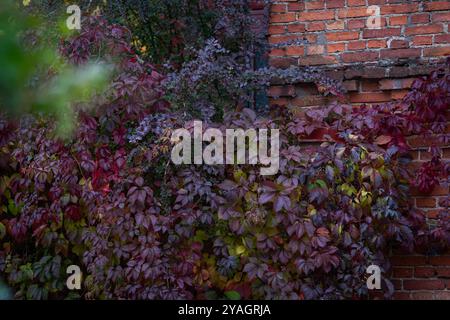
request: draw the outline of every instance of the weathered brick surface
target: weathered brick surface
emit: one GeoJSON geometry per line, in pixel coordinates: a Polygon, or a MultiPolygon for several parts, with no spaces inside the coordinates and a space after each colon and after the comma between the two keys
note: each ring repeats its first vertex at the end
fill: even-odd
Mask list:
{"type": "MultiPolygon", "coordinates": [[[[287,69],[290,65],[303,66],[314,66],[322,69],[332,77],[342,81],[347,91],[347,102],[355,105],[380,103],[400,99],[406,94],[416,78],[430,73],[436,65],[450,55],[450,37],[449,33],[450,9],[450,1],[389,0],[273,0],[270,9],[270,22],[268,32],[268,43],[278,43],[277,47],[269,51],[269,64],[287,69]],[[368,18],[371,12],[367,10],[369,5],[378,5],[381,13],[379,30],[368,28],[368,18]],[[304,41],[293,45],[283,43],[297,40],[304,41]]],[[[391,278],[396,289],[394,299],[450,299],[450,255],[433,256],[415,255],[404,255],[397,253],[392,258],[391,262],[393,266],[391,278]]],[[[304,108],[317,107],[330,102],[330,98],[323,98],[313,85],[281,86],[272,88],[269,93],[271,103],[288,107],[301,113],[304,108]]],[[[443,181],[431,194],[424,195],[415,190],[411,191],[412,201],[430,220],[437,219],[442,212],[448,213],[448,206],[450,202],[448,182],[443,181]]],[[[410,137],[408,141],[412,148],[413,170],[429,159],[428,147],[432,141],[418,137],[410,137]]],[[[450,146],[443,146],[443,158],[450,162],[450,146]]]]}
{"type": "MultiPolygon", "coordinates": [[[[402,0],[396,1],[382,0],[378,1],[338,0],[315,1],[309,0],[292,1],[274,0],[271,6],[269,42],[282,43],[286,36],[293,36],[298,39],[303,39],[304,34],[314,35],[313,40],[304,44],[304,52],[292,63],[298,65],[318,64],[318,60],[307,59],[308,55],[316,54],[312,51],[308,51],[308,47],[318,45],[324,46],[324,55],[332,55],[323,61],[323,65],[329,65],[331,60],[336,66],[361,62],[374,61],[379,62],[396,60],[402,58],[420,57],[424,60],[432,60],[438,56],[450,55],[450,51],[448,47],[448,25],[450,17],[449,1],[434,1],[402,0]],[[368,28],[368,18],[373,12],[367,9],[369,4],[376,4],[381,12],[379,29],[368,28]],[[368,48],[372,49],[369,55],[351,55],[352,59],[348,59],[350,53],[361,51],[367,51],[368,48]],[[385,49],[384,42],[394,40],[392,45],[385,49]],[[345,45],[345,50],[335,50],[340,45],[345,45]],[[377,47],[372,40],[376,40],[381,46],[377,47]],[[403,51],[395,51],[400,44],[403,51]],[[429,37],[416,37],[426,35],[429,37]]],[[[289,54],[280,51],[272,52],[272,56],[284,56],[289,54]]]]}
{"type": "Polygon", "coordinates": [[[429,257],[421,255],[409,255],[407,256],[394,256],[391,261],[394,266],[392,269],[391,279],[396,286],[396,291],[393,298],[403,300],[407,299],[428,300],[438,299],[441,300],[450,300],[450,255],[433,256],[429,257]]]}

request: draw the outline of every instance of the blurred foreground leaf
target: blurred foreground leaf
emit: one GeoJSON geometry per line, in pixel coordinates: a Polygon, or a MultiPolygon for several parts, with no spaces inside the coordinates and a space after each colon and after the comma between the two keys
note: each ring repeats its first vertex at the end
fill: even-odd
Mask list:
{"type": "Polygon", "coordinates": [[[98,62],[79,67],[68,64],[58,55],[57,37],[50,35],[50,28],[41,21],[20,9],[18,4],[10,0],[2,0],[0,8],[0,110],[11,116],[18,117],[27,112],[42,112],[54,116],[57,121],[57,133],[61,136],[66,136],[72,131],[75,121],[75,115],[72,104],[79,102],[87,102],[95,93],[101,93],[105,86],[108,78],[108,70],[107,66],[98,62]]]}
{"type": "Polygon", "coordinates": [[[12,297],[10,289],[6,286],[2,280],[0,280],[0,300],[8,300],[12,299],[12,297]]]}

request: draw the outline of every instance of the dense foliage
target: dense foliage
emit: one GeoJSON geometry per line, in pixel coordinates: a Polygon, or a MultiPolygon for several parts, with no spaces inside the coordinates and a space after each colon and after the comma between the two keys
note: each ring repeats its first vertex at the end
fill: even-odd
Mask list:
{"type": "MultiPolygon", "coordinates": [[[[215,37],[228,50],[235,52],[241,51],[244,47],[259,45],[264,37],[260,34],[253,32],[258,23],[249,15],[251,1],[243,0],[164,0],[124,0],[82,0],[77,2],[84,16],[101,12],[103,16],[110,23],[123,25],[132,31],[132,41],[135,48],[144,56],[150,59],[156,64],[169,64],[173,67],[180,67],[182,63],[192,59],[194,50],[202,48],[206,40],[215,37]]],[[[68,1],[41,0],[37,1],[30,0],[28,7],[34,14],[47,16],[64,15],[67,5],[72,4],[68,1]]]]}
{"type": "MultiPolygon", "coordinates": [[[[56,136],[51,118],[32,114],[14,122],[3,117],[0,123],[0,273],[14,289],[17,298],[122,298],[133,299],[222,298],[271,299],[364,298],[368,294],[364,279],[367,266],[374,263],[389,270],[388,256],[392,247],[446,249],[450,242],[449,217],[444,217],[430,230],[422,213],[411,208],[408,201],[409,185],[416,183],[422,191],[430,191],[438,178],[448,178],[449,166],[440,160],[439,140],[433,150],[433,160],[423,167],[415,182],[409,171],[407,136],[414,134],[434,136],[438,134],[448,144],[445,128],[446,114],[449,103],[450,73],[444,68],[417,82],[402,102],[357,109],[336,103],[320,109],[307,111],[302,117],[279,108],[260,115],[245,106],[246,92],[266,87],[275,76],[288,81],[315,81],[326,93],[340,94],[339,86],[312,70],[292,69],[283,71],[267,69],[253,70],[218,39],[206,41],[205,46],[194,51],[191,59],[167,76],[137,54],[132,45],[132,34],[123,27],[93,16],[80,33],[62,40],[61,53],[72,65],[82,65],[91,60],[100,58],[114,65],[111,83],[105,93],[92,99],[95,109],[76,105],[77,123],[73,138],[63,141],[56,136]],[[281,133],[280,170],[276,176],[260,176],[258,165],[203,166],[173,165],[170,159],[172,130],[184,126],[192,130],[192,120],[201,115],[209,128],[279,128],[281,133]],[[85,276],[82,290],[69,292],[65,287],[66,267],[72,264],[81,266],[85,276]],[[324,132],[325,143],[308,147],[302,142],[317,131],[324,132]],[[228,89],[225,95],[212,96],[211,85],[219,92],[228,89]],[[195,114],[195,107],[210,112],[195,114]]],[[[385,290],[388,296],[393,288],[386,278],[385,290]]]]}

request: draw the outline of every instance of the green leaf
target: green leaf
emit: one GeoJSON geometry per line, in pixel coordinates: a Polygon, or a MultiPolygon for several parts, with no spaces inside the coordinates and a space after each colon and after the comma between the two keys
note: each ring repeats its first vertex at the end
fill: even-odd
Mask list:
{"type": "Polygon", "coordinates": [[[316,184],[320,186],[322,188],[327,188],[327,186],[326,182],[320,179],[319,178],[316,182],[316,184]]]}
{"type": "Polygon", "coordinates": [[[223,294],[230,300],[240,300],[241,296],[240,295],[237,291],[227,291],[223,294]]]}
{"type": "Polygon", "coordinates": [[[204,243],[202,242],[208,239],[208,237],[205,231],[201,230],[197,230],[195,236],[193,240],[199,242],[204,243]]]}
{"type": "Polygon", "coordinates": [[[236,249],[236,254],[239,255],[243,255],[241,254],[245,253],[246,249],[244,246],[240,245],[238,245],[237,247],[236,245],[235,251],[236,249]]]}
{"type": "Polygon", "coordinates": [[[16,216],[18,214],[18,210],[17,206],[16,206],[14,201],[11,199],[9,199],[8,207],[8,211],[13,215],[16,216]]]}
{"type": "Polygon", "coordinates": [[[6,234],[6,229],[4,225],[0,222],[0,240],[4,238],[6,234]]]}

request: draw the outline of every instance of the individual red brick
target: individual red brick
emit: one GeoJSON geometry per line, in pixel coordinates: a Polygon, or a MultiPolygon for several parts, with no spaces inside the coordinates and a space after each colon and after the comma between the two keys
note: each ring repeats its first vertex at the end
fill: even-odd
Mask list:
{"type": "Polygon", "coordinates": [[[436,268],[436,273],[438,277],[446,278],[450,278],[450,267],[443,267],[441,268],[436,268]]]}
{"type": "Polygon", "coordinates": [[[434,38],[436,44],[449,43],[450,43],[450,34],[443,34],[441,35],[436,35],[434,38]]]}
{"type": "Polygon", "coordinates": [[[270,42],[268,43],[275,44],[282,43],[298,39],[298,37],[293,35],[278,35],[274,36],[270,36],[268,40],[270,42]]]}
{"type": "Polygon", "coordinates": [[[402,99],[408,94],[409,90],[395,90],[391,92],[391,99],[394,100],[400,100],[402,99]]]}
{"type": "Polygon", "coordinates": [[[302,65],[308,66],[309,65],[321,65],[336,64],[337,62],[336,57],[330,56],[325,56],[318,55],[314,56],[310,56],[304,57],[299,59],[299,64],[302,65]]]}
{"type": "Polygon", "coordinates": [[[281,14],[274,14],[270,15],[270,23],[277,23],[292,22],[296,21],[296,13],[285,13],[281,14]]]}
{"type": "Polygon", "coordinates": [[[363,52],[349,53],[345,53],[341,54],[342,61],[346,63],[358,62],[375,61],[379,59],[379,53],[375,51],[365,51],[363,52]]]}
{"type": "Polygon", "coordinates": [[[345,24],[344,20],[337,20],[337,21],[330,23],[327,24],[326,27],[327,30],[340,30],[344,29],[345,25],[345,24]]]}
{"type": "Polygon", "coordinates": [[[336,43],[334,44],[328,44],[327,47],[328,53],[342,52],[345,51],[345,43],[336,43]]]}
{"type": "Polygon", "coordinates": [[[335,32],[333,33],[328,33],[326,36],[327,40],[330,41],[338,41],[355,40],[359,38],[359,32],[335,32]]]}
{"type": "Polygon", "coordinates": [[[286,30],[286,26],[284,25],[270,25],[268,29],[270,35],[271,34],[281,34],[285,33],[286,30]]]}
{"type": "Polygon", "coordinates": [[[406,255],[408,256],[392,256],[391,261],[392,265],[397,266],[417,266],[426,265],[427,263],[427,258],[428,257],[424,256],[406,255]]]}
{"type": "Polygon", "coordinates": [[[390,40],[389,47],[392,48],[396,49],[401,48],[408,48],[409,46],[409,41],[405,40],[399,40],[395,39],[391,41],[390,40]]]}
{"type": "Polygon", "coordinates": [[[450,256],[434,256],[430,257],[430,264],[440,266],[450,266],[450,256]]]}
{"type": "Polygon", "coordinates": [[[433,24],[435,25],[422,26],[410,27],[405,29],[405,35],[409,35],[426,34],[432,34],[439,33],[443,32],[443,28],[442,24],[433,24]]]}
{"type": "Polygon", "coordinates": [[[434,276],[435,274],[435,269],[432,267],[415,267],[414,272],[414,277],[417,278],[430,278],[434,276]]]}
{"type": "Polygon", "coordinates": [[[292,2],[288,4],[288,11],[291,12],[304,11],[305,7],[305,4],[302,2],[292,2]]]}
{"type": "Polygon", "coordinates": [[[409,13],[414,12],[418,12],[419,10],[419,5],[417,4],[402,4],[398,5],[387,5],[381,6],[381,15],[392,14],[409,13]]]}
{"type": "Polygon", "coordinates": [[[272,4],[270,10],[271,8],[271,12],[276,13],[283,13],[287,11],[287,7],[286,4],[272,4]]]}
{"type": "Polygon", "coordinates": [[[348,20],[347,25],[349,30],[356,29],[360,29],[365,28],[366,24],[366,20],[364,19],[351,19],[353,20],[348,20]]]}
{"type": "Polygon", "coordinates": [[[325,48],[324,45],[309,45],[307,48],[307,55],[320,55],[324,53],[325,52],[325,48]]]}
{"type": "Polygon", "coordinates": [[[394,267],[393,270],[393,277],[398,278],[411,278],[413,275],[413,268],[411,267],[394,267]]]}
{"type": "Polygon", "coordinates": [[[424,198],[416,198],[416,206],[419,208],[432,208],[436,207],[436,199],[428,197],[424,198]]]}
{"type": "Polygon", "coordinates": [[[364,41],[350,41],[349,43],[348,41],[347,48],[349,50],[361,50],[366,48],[366,42],[364,41]]]}
{"type": "Polygon", "coordinates": [[[305,9],[309,10],[313,10],[322,9],[325,7],[325,1],[321,0],[322,1],[305,1],[305,9]]]}
{"type": "Polygon", "coordinates": [[[304,55],[305,51],[305,50],[303,46],[288,46],[286,49],[286,54],[289,56],[300,56],[304,55]]]}
{"type": "Polygon", "coordinates": [[[298,20],[301,21],[316,21],[333,20],[334,18],[334,11],[322,11],[318,12],[312,11],[314,12],[301,12],[299,15],[298,20]]]}
{"type": "Polygon", "coordinates": [[[327,9],[342,8],[345,6],[345,0],[327,0],[326,3],[326,7],[327,9]]]}
{"type": "Polygon", "coordinates": [[[298,24],[290,24],[286,27],[288,28],[288,32],[293,33],[305,32],[306,29],[305,24],[301,24],[297,23],[298,24]]]}
{"type": "Polygon", "coordinates": [[[325,30],[325,23],[323,22],[310,22],[312,23],[308,23],[306,27],[306,31],[312,32],[317,31],[321,31],[325,30]]]}
{"type": "Polygon", "coordinates": [[[387,49],[381,50],[380,55],[381,59],[385,59],[387,58],[392,59],[403,58],[416,57],[420,57],[421,55],[421,49],[413,48],[409,48],[411,49],[387,49]]]}
{"type": "Polygon", "coordinates": [[[430,45],[433,43],[433,37],[431,36],[415,36],[412,38],[413,46],[417,46],[430,45]]]}
{"type": "Polygon", "coordinates": [[[419,13],[421,14],[416,14],[411,16],[411,23],[416,24],[424,23],[428,23],[430,21],[430,17],[429,13],[419,13]]]}
{"type": "Polygon", "coordinates": [[[433,13],[432,17],[432,21],[435,22],[446,22],[450,21],[450,12],[447,12],[443,13],[433,13]]]}
{"type": "Polygon", "coordinates": [[[365,7],[361,8],[347,8],[338,10],[338,18],[350,18],[363,17],[367,17],[371,15],[371,14],[367,8],[365,7]]]}
{"type": "Polygon", "coordinates": [[[362,92],[370,92],[379,91],[379,85],[378,81],[370,80],[364,80],[361,82],[361,86],[362,92]]]}
{"type": "Polygon", "coordinates": [[[297,59],[295,58],[273,58],[269,59],[269,64],[274,67],[283,69],[288,68],[293,65],[297,65],[297,59]]]}
{"type": "Polygon", "coordinates": [[[385,29],[367,29],[363,31],[363,38],[382,38],[396,36],[400,36],[401,32],[401,28],[387,28],[385,29]]]}
{"type": "Polygon", "coordinates": [[[274,48],[269,52],[269,56],[285,56],[286,54],[285,49],[279,48],[274,48]]]}
{"type": "Polygon", "coordinates": [[[450,46],[445,46],[447,47],[442,47],[428,48],[424,49],[423,55],[426,57],[433,56],[445,56],[450,55],[450,46]]]}
{"type": "Polygon", "coordinates": [[[430,291],[421,291],[419,292],[412,292],[411,296],[412,298],[412,300],[433,300],[434,298],[434,292],[430,291]]]}
{"type": "Polygon", "coordinates": [[[383,102],[387,102],[391,100],[391,97],[389,93],[350,93],[350,102],[355,103],[372,103],[383,102]]]}
{"type": "Polygon", "coordinates": [[[393,16],[389,18],[389,23],[391,26],[406,25],[408,21],[408,17],[407,15],[403,15],[401,16],[393,16]]]}
{"type": "Polygon", "coordinates": [[[369,40],[367,44],[367,46],[369,49],[372,48],[386,48],[387,46],[387,41],[385,40],[369,40]]]}
{"type": "Polygon", "coordinates": [[[424,11],[441,11],[450,9],[450,1],[438,1],[436,2],[425,2],[424,5],[424,11]]]}
{"type": "Polygon", "coordinates": [[[364,0],[349,0],[347,2],[349,7],[350,6],[364,6],[366,5],[366,1],[364,0]]]}
{"type": "Polygon", "coordinates": [[[404,280],[403,282],[403,286],[405,290],[441,290],[445,288],[445,282],[441,280],[404,280]]]}

